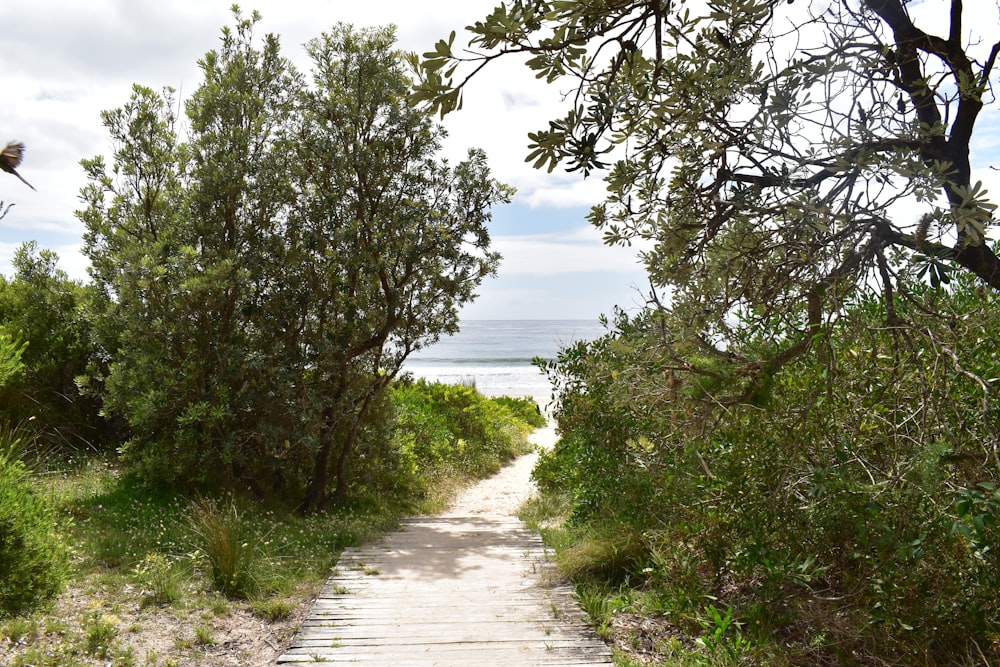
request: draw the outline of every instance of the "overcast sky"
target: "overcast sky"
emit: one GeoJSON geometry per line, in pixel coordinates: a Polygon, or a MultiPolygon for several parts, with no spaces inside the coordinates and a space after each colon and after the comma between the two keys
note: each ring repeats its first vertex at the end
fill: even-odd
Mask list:
{"type": "MultiPolygon", "coordinates": [[[[231,0],[36,0],[13,2],[0,3],[4,38],[0,42],[0,70],[3,74],[0,140],[21,139],[28,147],[21,173],[39,190],[35,193],[12,177],[0,174],[0,200],[17,204],[0,224],[0,273],[11,274],[9,259],[20,242],[33,239],[61,255],[60,266],[75,278],[86,279],[86,260],[79,252],[83,228],[74,215],[84,180],[80,159],[109,153],[110,145],[98,112],[124,105],[135,82],[157,89],[170,85],[186,98],[202,81],[197,60],[218,45],[221,27],[232,24],[231,0]]],[[[495,209],[492,229],[495,246],[505,255],[499,277],[483,284],[480,299],[462,313],[471,319],[593,319],[619,305],[634,310],[642,301],[644,275],[632,251],[602,246],[599,233],[583,219],[591,205],[601,201],[605,187],[599,177],[585,180],[577,174],[539,172],[524,162],[528,131],[541,129],[562,110],[560,90],[536,80],[519,62],[496,62],[469,85],[463,110],[444,119],[450,134],[446,151],[458,159],[472,146],[487,150],[495,176],[519,189],[513,205],[495,209]]],[[[456,43],[466,44],[463,28],[488,14],[498,0],[248,0],[241,4],[245,16],[256,9],[264,16],[257,33],[277,33],[286,55],[305,71],[310,67],[301,45],[341,21],[360,26],[397,24],[400,48],[423,53],[454,29],[460,33],[456,43]]],[[[1000,133],[996,105],[989,106],[982,116],[973,155],[977,170],[995,197],[1000,133]]],[[[999,20],[994,0],[967,1],[966,24],[987,33],[986,46],[994,41],[999,20]]],[[[947,9],[941,0],[912,1],[909,8],[918,14],[947,9]]],[[[934,17],[921,17],[930,30],[939,24],[934,17]]]]}
{"type": "MultiPolygon", "coordinates": [[[[35,193],[9,175],[0,179],[0,200],[16,204],[0,225],[0,273],[11,275],[10,256],[21,242],[33,239],[60,255],[60,267],[75,278],[86,279],[86,259],[79,253],[83,227],[73,213],[80,206],[78,194],[85,181],[79,160],[111,151],[98,112],[125,104],[135,82],[157,89],[170,85],[186,98],[201,82],[197,59],[218,46],[221,27],[232,24],[231,0],[36,0],[0,4],[0,23],[6,27],[0,46],[0,70],[3,74],[0,142],[19,138],[28,148],[19,172],[39,190],[35,193]]],[[[633,252],[605,247],[583,216],[603,197],[601,178],[538,172],[525,163],[527,132],[542,128],[561,106],[559,91],[538,81],[521,65],[499,63],[474,82],[466,94],[465,109],[446,118],[448,154],[459,159],[473,146],[486,149],[495,176],[519,189],[513,205],[495,209],[492,229],[495,246],[505,256],[498,277],[483,284],[479,300],[462,312],[471,319],[593,319],[617,305],[635,308],[645,279],[633,252]]],[[[255,8],[264,16],[256,31],[277,33],[285,54],[306,72],[310,66],[301,45],[341,21],[358,26],[396,24],[401,49],[423,53],[444,36],[488,15],[495,0],[375,0],[249,0],[239,4],[247,17],[255,8]]]]}

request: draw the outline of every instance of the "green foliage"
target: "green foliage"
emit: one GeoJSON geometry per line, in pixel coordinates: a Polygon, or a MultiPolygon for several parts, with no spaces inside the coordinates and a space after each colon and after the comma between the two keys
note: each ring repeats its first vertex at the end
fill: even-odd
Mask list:
{"type": "Polygon", "coordinates": [[[84,627],[84,653],[99,658],[109,658],[118,632],[115,624],[99,612],[95,612],[90,615],[84,627]]]}
{"type": "Polygon", "coordinates": [[[294,610],[294,606],[289,600],[275,597],[255,600],[252,603],[252,608],[257,615],[272,622],[288,619],[294,610]]]}
{"type": "Polygon", "coordinates": [[[477,479],[490,475],[515,456],[526,452],[528,448],[526,436],[533,429],[520,415],[537,422],[537,411],[528,407],[525,401],[517,399],[488,399],[467,386],[425,382],[422,378],[416,381],[403,381],[396,384],[393,394],[396,418],[395,437],[403,468],[416,478],[424,477],[420,487],[425,487],[427,480],[426,474],[436,468],[449,468],[456,474],[477,479]]]}
{"type": "Polygon", "coordinates": [[[194,635],[195,643],[202,646],[211,646],[218,643],[210,627],[204,625],[200,625],[195,628],[194,635]]]}
{"type": "Polygon", "coordinates": [[[133,570],[134,576],[144,594],[143,602],[149,604],[172,604],[178,602],[181,598],[181,588],[179,575],[171,559],[161,553],[155,552],[147,554],[133,570]]]}
{"type": "Polygon", "coordinates": [[[560,548],[562,559],[606,563],[609,569],[571,567],[578,577],[633,581],[660,594],[671,622],[702,638],[705,650],[727,655],[745,649],[744,640],[770,642],[778,636],[789,659],[815,663],[854,655],[854,660],[908,662],[928,658],[939,664],[959,664],[998,635],[1000,564],[996,551],[999,471],[995,448],[998,427],[992,378],[1000,377],[998,299],[963,277],[956,278],[948,291],[923,289],[898,300],[894,321],[887,322],[876,295],[859,295],[805,355],[770,374],[766,401],[744,400],[763,386],[759,377],[747,376],[743,360],[770,343],[767,331],[746,339],[732,338],[721,357],[676,336],[669,313],[619,315],[605,338],[568,348],[550,368],[562,399],[556,416],[564,439],[541,460],[535,474],[544,492],[573,498],[569,543],[560,548]],[[621,563],[594,548],[595,534],[640,535],[632,561],[621,563]],[[706,613],[705,598],[712,600],[717,614],[706,613]]]}
{"type": "Polygon", "coordinates": [[[4,327],[0,327],[0,389],[9,385],[24,368],[21,358],[27,343],[17,341],[11,333],[4,327]]]}
{"type": "Polygon", "coordinates": [[[0,616],[21,614],[32,609],[61,590],[68,574],[68,554],[58,535],[56,515],[47,499],[39,493],[23,464],[15,457],[14,452],[22,446],[19,442],[20,435],[15,428],[5,427],[0,430],[0,616]]]}
{"type": "Polygon", "coordinates": [[[739,624],[733,618],[733,607],[727,608],[724,614],[713,605],[709,604],[704,609],[705,616],[702,623],[705,634],[696,641],[712,653],[724,652],[730,660],[735,660],[740,654],[745,642],[740,633],[739,624]]]}
{"type": "Polygon", "coordinates": [[[101,402],[95,386],[86,391],[77,384],[77,377],[101,365],[103,354],[97,349],[92,324],[97,294],[93,288],[70,280],[57,266],[58,256],[53,252],[39,249],[35,242],[27,242],[16,249],[13,261],[15,274],[11,280],[0,277],[0,326],[22,344],[20,355],[24,370],[12,381],[2,382],[4,371],[0,369],[0,416],[15,423],[35,419],[41,435],[35,443],[48,450],[59,449],[72,451],[83,448],[89,449],[116,444],[109,425],[100,414],[101,402]]]}
{"type": "Polygon", "coordinates": [[[648,545],[642,533],[633,526],[610,523],[591,525],[570,535],[564,547],[559,550],[557,558],[560,570],[576,580],[599,580],[610,585],[619,585],[628,581],[632,574],[640,570],[649,557],[648,545]]]}
{"type": "Polygon", "coordinates": [[[444,130],[405,102],[408,85],[391,29],[355,30],[342,24],[306,44],[313,65],[309,82],[282,56],[277,36],[254,37],[257,14],[246,20],[236,13],[236,27],[223,30],[221,47],[199,61],[205,79],[185,105],[187,136],[179,134],[173,94],[135,86],[129,103],[102,115],[115,150],[109,167],[101,157],[83,162],[90,183],[83,191],[86,248],[98,286],[108,297],[99,330],[116,335],[118,351],[106,377],[108,412],[128,419],[132,437],[124,450],[127,459],[146,480],[208,489],[250,487],[260,496],[296,497],[303,512],[314,511],[346,496],[361,449],[375,447],[386,390],[408,354],[456,328],[459,307],[474,298],[475,287],[496,268],[499,256],[489,250],[488,222],[492,205],[508,201],[513,190],[491,179],[484,153],[474,150],[456,166],[437,158],[444,130]]]}
{"type": "Polygon", "coordinates": [[[495,403],[505,407],[517,418],[533,428],[539,428],[544,427],[547,423],[547,419],[541,411],[538,405],[533,399],[522,397],[516,397],[501,396],[490,399],[495,403]]]}
{"type": "Polygon", "coordinates": [[[1000,260],[990,244],[996,206],[976,178],[970,161],[978,119],[995,98],[987,94],[999,51],[983,27],[969,30],[969,11],[958,4],[938,23],[926,12],[911,12],[903,0],[824,5],[821,12],[771,0],[722,0],[710,3],[625,1],[612,3],[508,0],[468,28],[468,49],[453,34],[410,63],[420,77],[411,99],[443,114],[459,108],[466,83],[496,60],[520,55],[531,74],[569,91],[563,113],[530,135],[526,160],[538,168],[604,173],[609,195],[589,216],[609,245],[641,244],[652,287],[650,303],[668,305],[672,315],[669,335],[701,346],[704,358],[684,357],[702,371],[698,390],[713,391],[712,364],[725,359],[728,339],[767,336],[744,348],[744,402],[766,402],[773,373],[806,350],[819,329],[838,318],[857,291],[877,283],[890,316],[895,296],[929,282],[935,289],[960,272],[1000,289],[1000,260]]]}
{"type": "Polygon", "coordinates": [[[539,420],[539,414],[533,400],[507,397],[486,398],[471,387],[428,382],[404,377],[393,385],[390,410],[384,421],[393,426],[378,456],[367,449],[357,468],[365,474],[362,487],[385,498],[397,498],[426,512],[436,511],[449,501],[453,492],[467,482],[491,475],[505,463],[531,449],[527,437],[539,420]]]}

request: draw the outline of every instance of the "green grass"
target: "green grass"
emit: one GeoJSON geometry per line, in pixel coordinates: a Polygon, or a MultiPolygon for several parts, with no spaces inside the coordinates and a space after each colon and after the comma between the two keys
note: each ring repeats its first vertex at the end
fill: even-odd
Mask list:
{"type": "Polygon", "coordinates": [[[175,603],[184,584],[202,585],[212,580],[213,558],[222,576],[231,576],[242,564],[255,569],[246,576],[259,577],[269,591],[289,591],[306,579],[324,577],[343,548],[367,540],[396,524],[398,507],[364,502],[342,506],[329,513],[303,517],[283,508],[270,508],[229,498],[188,500],[182,496],[149,492],[120,477],[115,470],[95,461],[75,471],[48,478],[50,493],[62,512],[64,531],[78,556],[78,574],[118,575],[149,593],[155,603],[175,603]],[[240,550],[252,548],[256,559],[240,563],[240,550]]]}
{"type": "Polygon", "coordinates": [[[706,598],[701,598],[695,614],[688,599],[673,588],[670,577],[660,577],[658,570],[662,565],[657,536],[636,532],[630,533],[608,526],[579,524],[572,520],[570,498],[556,493],[544,493],[522,506],[519,516],[530,526],[540,529],[546,542],[555,552],[555,561],[561,573],[573,582],[580,606],[589,617],[595,632],[612,646],[616,667],[636,667],[653,664],[674,667],[707,667],[749,664],[760,665],[782,665],[781,660],[768,652],[757,651],[746,643],[732,619],[706,612],[706,598]]]}
{"type": "Polygon", "coordinates": [[[116,619],[107,617],[103,614],[94,612],[86,622],[84,633],[84,652],[94,657],[105,658],[110,655],[116,638],[118,634],[116,619]]]}
{"type": "Polygon", "coordinates": [[[252,607],[255,613],[262,618],[272,621],[282,620],[290,616],[294,608],[292,601],[287,599],[274,597],[266,599],[252,601],[252,607]]]}
{"type": "Polygon", "coordinates": [[[21,667],[32,665],[60,667],[143,664],[144,650],[124,647],[125,635],[139,634],[147,623],[136,620],[162,609],[188,628],[168,655],[159,655],[157,665],[185,664],[184,655],[212,646],[216,638],[204,618],[222,617],[238,607],[258,617],[262,622],[273,623],[288,619],[297,605],[308,604],[314,591],[326,580],[343,547],[363,542],[397,525],[400,506],[357,499],[326,514],[302,517],[285,508],[264,506],[229,498],[191,500],[182,496],[150,491],[132,483],[104,460],[92,460],[58,473],[35,475],[40,487],[56,508],[61,534],[74,556],[70,584],[80,607],[66,613],[46,608],[27,615],[0,620],[0,663],[21,667]],[[253,558],[242,562],[244,587],[237,591],[220,585],[212,573],[208,541],[198,544],[214,526],[211,518],[238,523],[230,536],[241,539],[236,548],[253,544],[253,558]],[[209,514],[200,527],[193,521],[198,511],[209,514]],[[4,654],[3,644],[19,647],[4,654]]]}

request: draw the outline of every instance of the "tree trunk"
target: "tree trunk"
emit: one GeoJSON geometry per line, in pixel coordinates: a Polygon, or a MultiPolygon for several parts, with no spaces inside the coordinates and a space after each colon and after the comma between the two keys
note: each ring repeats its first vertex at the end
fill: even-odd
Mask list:
{"type": "Polygon", "coordinates": [[[337,484],[332,496],[332,500],[341,500],[346,494],[348,489],[347,474],[349,460],[365,417],[375,395],[378,394],[382,385],[378,383],[375,389],[367,393],[363,402],[356,415],[350,431],[344,442],[337,464],[336,478],[337,484]]]}
{"type": "Polygon", "coordinates": [[[314,469],[313,476],[299,505],[298,512],[303,515],[312,513],[320,509],[326,503],[326,491],[329,481],[329,464],[336,430],[333,423],[333,410],[330,406],[323,410],[320,446],[314,460],[314,469]]]}

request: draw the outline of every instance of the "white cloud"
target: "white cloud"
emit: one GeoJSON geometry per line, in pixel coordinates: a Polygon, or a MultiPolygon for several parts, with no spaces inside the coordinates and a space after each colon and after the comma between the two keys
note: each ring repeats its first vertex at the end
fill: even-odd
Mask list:
{"type": "Polygon", "coordinates": [[[641,270],[636,248],[610,247],[602,243],[600,231],[588,225],[567,232],[524,235],[501,236],[494,239],[494,246],[504,257],[500,270],[501,274],[539,276],[592,271],[635,273],[641,270]]]}
{"type": "MultiPolygon", "coordinates": [[[[231,0],[177,0],[168,4],[151,0],[100,0],[84,5],[66,0],[38,0],[28,3],[0,3],[0,23],[11,28],[0,54],[5,86],[4,113],[0,142],[20,138],[28,148],[22,171],[39,190],[38,196],[0,174],[0,200],[18,202],[18,207],[0,231],[0,241],[12,242],[21,238],[9,236],[10,229],[59,227],[67,236],[81,234],[73,214],[79,206],[78,194],[85,181],[79,160],[110,152],[110,146],[99,113],[127,102],[133,82],[159,89],[169,85],[190,96],[202,78],[196,61],[207,51],[218,47],[221,27],[232,24],[231,0]]],[[[529,132],[544,127],[548,119],[559,115],[563,105],[558,89],[535,79],[519,62],[508,60],[491,65],[469,84],[464,109],[447,117],[444,122],[450,133],[445,153],[460,160],[472,145],[487,150],[495,176],[518,187],[520,196],[532,206],[590,205],[599,199],[600,182],[539,172],[524,163],[529,132]]],[[[360,26],[397,24],[400,49],[422,53],[456,29],[456,50],[468,43],[463,27],[483,18],[494,8],[494,0],[435,0],[433,9],[404,0],[384,0],[379,3],[259,0],[242,4],[245,16],[256,8],[263,16],[256,33],[278,33],[285,53],[301,70],[310,67],[301,45],[341,21],[360,26]]]]}
{"type": "MultiPolygon", "coordinates": [[[[40,248],[54,251],[59,259],[57,267],[66,273],[70,279],[87,282],[89,278],[87,271],[90,264],[89,260],[82,254],[82,243],[60,244],[47,244],[39,243],[40,248]]],[[[12,260],[15,252],[21,243],[0,242],[0,275],[13,276],[12,260]]]]}
{"type": "MultiPolygon", "coordinates": [[[[18,138],[29,146],[22,173],[39,191],[33,193],[12,177],[0,173],[0,200],[18,203],[0,226],[0,272],[9,272],[9,255],[21,241],[33,238],[60,253],[62,269],[83,279],[86,260],[77,252],[83,228],[74,216],[84,178],[79,159],[109,153],[110,146],[98,113],[127,102],[133,83],[180,88],[183,96],[190,95],[201,80],[197,59],[218,46],[221,27],[232,23],[231,0],[96,0],[86,3],[63,0],[0,3],[0,24],[7,27],[0,63],[4,76],[4,102],[0,141],[18,138]]],[[[518,188],[517,202],[538,210],[594,205],[606,196],[600,174],[584,180],[581,175],[532,169],[524,160],[529,151],[527,133],[546,128],[548,121],[566,113],[568,84],[549,85],[536,79],[515,56],[490,64],[468,85],[463,108],[443,121],[450,133],[445,149],[451,159],[461,159],[471,145],[487,150],[495,177],[518,188]]],[[[279,34],[285,54],[301,69],[309,69],[301,44],[341,21],[361,26],[397,24],[400,49],[423,53],[455,29],[455,49],[462,50],[469,39],[463,28],[489,15],[498,0],[435,0],[430,4],[399,0],[364,2],[341,0],[256,0],[242,3],[245,16],[257,8],[264,17],[256,32],[279,34]]],[[[496,246],[506,255],[502,275],[542,278],[603,270],[641,273],[632,250],[603,246],[598,230],[583,226],[571,233],[495,237],[496,246]]],[[[1000,122],[994,105],[983,111],[972,156],[995,201],[1000,198],[999,173],[987,170],[1000,149],[1000,122]]],[[[997,7],[986,0],[966,1],[967,29],[987,29],[997,23],[997,7]]],[[[561,296],[538,284],[531,295],[508,293],[514,303],[559,301],[561,296]]],[[[942,3],[913,2],[907,7],[920,21],[942,3]]],[[[485,303],[490,289],[508,289],[499,284],[483,286],[485,303]]],[[[929,14],[925,26],[942,25],[929,14]]],[[[802,4],[784,10],[806,11],[802,4]]],[[[993,42],[983,39],[983,49],[993,42]]]]}
{"type": "Polygon", "coordinates": [[[484,285],[479,299],[462,309],[462,319],[593,319],[602,314],[611,314],[617,306],[632,312],[644,307],[643,280],[617,273],[589,272],[566,275],[563,280],[548,280],[539,277],[529,282],[503,275],[492,283],[484,285]]]}
{"type": "Polygon", "coordinates": [[[599,176],[586,179],[558,174],[543,179],[528,173],[520,179],[515,179],[513,183],[521,195],[520,200],[533,208],[567,208],[581,206],[589,207],[600,203],[606,197],[606,186],[599,176]]]}

